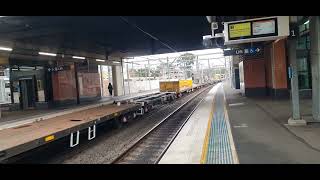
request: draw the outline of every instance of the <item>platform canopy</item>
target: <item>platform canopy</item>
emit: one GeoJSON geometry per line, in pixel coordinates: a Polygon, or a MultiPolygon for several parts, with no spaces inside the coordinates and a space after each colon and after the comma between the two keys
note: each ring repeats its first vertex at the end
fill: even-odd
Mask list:
{"type": "MultiPolygon", "coordinates": [[[[131,56],[145,55],[165,53],[170,53],[176,51],[182,51],[199,50],[205,48],[202,44],[203,36],[212,34],[211,27],[209,22],[207,16],[0,16],[0,46],[9,46],[15,50],[19,49],[24,52],[31,50],[36,52],[41,51],[56,53],[74,54],[86,56],[102,58],[108,55],[131,56]]],[[[245,18],[245,16],[212,16],[219,20],[225,21],[245,18]]]]}
{"type": "Polygon", "coordinates": [[[181,51],[202,49],[202,35],[210,34],[211,30],[205,16],[2,16],[0,19],[0,46],[8,46],[14,48],[30,49],[54,52],[68,52],[82,54],[90,53],[103,55],[116,53],[144,55],[160,53],[167,53],[175,51],[181,51]]]}

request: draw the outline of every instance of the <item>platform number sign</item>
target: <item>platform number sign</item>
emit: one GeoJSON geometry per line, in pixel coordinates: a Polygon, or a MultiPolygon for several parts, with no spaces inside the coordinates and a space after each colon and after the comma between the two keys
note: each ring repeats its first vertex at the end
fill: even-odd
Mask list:
{"type": "Polygon", "coordinates": [[[297,38],[299,31],[298,26],[296,25],[290,25],[290,34],[288,38],[292,39],[297,38]]]}

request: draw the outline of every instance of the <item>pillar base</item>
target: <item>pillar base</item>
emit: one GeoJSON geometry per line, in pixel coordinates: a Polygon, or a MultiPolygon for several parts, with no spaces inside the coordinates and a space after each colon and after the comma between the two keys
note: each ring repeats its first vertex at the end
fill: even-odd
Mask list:
{"type": "Polygon", "coordinates": [[[301,119],[295,120],[291,118],[293,117],[289,118],[288,123],[288,125],[293,126],[306,126],[307,124],[307,122],[305,120],[301,119]]]}

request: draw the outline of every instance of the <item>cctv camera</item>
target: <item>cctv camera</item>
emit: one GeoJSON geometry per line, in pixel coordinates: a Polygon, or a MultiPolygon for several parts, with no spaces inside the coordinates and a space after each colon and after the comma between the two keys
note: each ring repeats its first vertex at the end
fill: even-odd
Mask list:
{"type": "Polygon", "coordinates": [[[223,48],[224,47],[224,43],[225,43],[224,37],[216,37],[218,38],[213,38],[212,41],[213,46],[219,48],[223,48]]]}

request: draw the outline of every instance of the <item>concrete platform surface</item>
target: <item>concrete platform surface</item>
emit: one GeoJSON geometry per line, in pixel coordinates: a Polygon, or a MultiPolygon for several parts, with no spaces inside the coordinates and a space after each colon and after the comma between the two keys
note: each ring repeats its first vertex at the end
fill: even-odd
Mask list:
{"type": "Polygon", "coordinates": [[[160,161],[159,164],[184,164],[217,163],[227,163],[233,160],[232,154],[233,146],[227,146],[233,143],[229,136],[231,135],[228,128],[226,127],[227,123],[221,123],[227,120],[220,117],[225,117],[225,107],[221,104],[222,108],[216,110],[214,107],[219,102],[215,100],[216,92],[220,93],[220,102],[223,103],[222,85],[217,83],[209,92],[187,122],[160,161]],[[215,135],[219,133],[219,137],[215,135]]]}
{"type": "Polygon", "coordinates": [[[47,121],[34,122],[27,125],[11,128],[0,130],[0,151],[1,151],[20,145],[39,139],[46,137],[59,132],[66,129],[71,131],[71,128],[83,124],[87,123],[105,116],[116,114],[129,108],[135,107],[135,104],[125,104],[120,106],[114,105],[107,105],[89,109],[79,112],[75,112],[68,114],[48,119],[47,121]]]}
{"type": "MultiPolygon", "coordinates": [[[[225,82],[224,87],[231,126],[240,164],[307,164],[312,163],[316,164],[320,163],[320,124],[309,124],[306,126],[288,126],[287,124],[291,114],[291,109],[290,100],[278,100],[267,98],[249,98],[241,96],[239,91],[230,88],[229,82],[225,82]]],[[[310,102],[307,100],[300,101],[302,116],[307,117],[311,112],[310,102]]]]}

